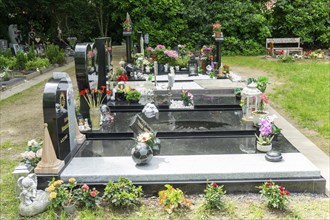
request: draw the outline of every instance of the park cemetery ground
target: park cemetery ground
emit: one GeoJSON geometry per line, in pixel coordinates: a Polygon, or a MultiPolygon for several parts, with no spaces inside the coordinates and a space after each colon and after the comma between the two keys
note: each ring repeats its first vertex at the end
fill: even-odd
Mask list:
{"type": "MultiPolygon", "coordinates": [[[[294,63],[281,63],[277,61],[262,59],[258,57],[224,57],[224,62],[232,67],[232,71],[237,72],[243,76],[255,77],[266,74],[270,79],[269,89],[271,105],[297,127],[320,148],[329,155],[329,121],[326,126],[326,119],[319,114],[320,119],[315,122],[316,126],[309,122],[304,122],[303,118],[294,114],[295,108],[287,103],[295,101],[299,104],[309,97],[296,97],[296,100],[285,100],[282,94],[299,93],[302,89],[302,85],[312,84],[319,96],[313,97],[318,105],[318,98],[323,98],[323,106],[328,109],[323,111],[323,115],[329,120],[329,85],[329,65],[328,61],[305,60],[294,63]],[[299,69],[308,71],[302,73],[299,69]]],[[[31,139],[42,139],[43,130],[42,103],[42,97],[45,81],[21,93],[0,102],[1,116],[1,194],[1,219],[17,219],[18,200],[14,195],[14,182],[11,173],[20,160],[20,153],[24,151],[27,141],[31,139]]],[[[185,210],[181,212],[172,214],[170,218],[185,218],[194,219],[209,218],[219,219],[223,218],[234,219],[273,219],[277,218],[284,219],[324,219],[329,218],[329,200],[326,196],[306,194],[293,194],[291,203],[284,212],[273,211],[266,208],[265,203],[258,195],[253,194],[225,195],[226,207],[222,212],[210,213],[201,207],[202,199],[201,195],[191,195],[194,204],[191,210],[185,210]]],[[[101,209],[95,212],[90,211],[78,213],[70,219],[80,219],[93,218],[95,213],[101,219],[109,218],[154,219],[160,219],[167,218],[168,214],[162,211],[156,198],[151,197],[143,199],[144,205],[136,210],[132,210],[127,213],[115,210],[101,209]]],[[[73,68],[66,70],[73,81],[74,91],[77,91],[73,68]]],[[[53,215],[50,211],[35,217],[42,219],[52,219],[53,215]]],[[[318,107],[315,104],[314,108],[322,111],[323,107],[318,107]]],[[[309,112],[303,112],[299,115],[308,116],[309,112]]],[[[300,109],[309,109],[301,104],[300,109]]]]}

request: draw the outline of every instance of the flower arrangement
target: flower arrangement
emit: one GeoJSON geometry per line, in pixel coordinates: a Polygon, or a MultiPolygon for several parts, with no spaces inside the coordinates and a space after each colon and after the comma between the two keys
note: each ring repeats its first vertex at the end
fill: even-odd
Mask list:
{"type": "Polygon", "coordinates": [[[151,132],[144,132],[140,134],[139,134],[135,140],[140,143],[144,143],[148,145],[152,148],[154,156],[160,153],[160,143],[161,143],[159,138],[157,138],[155,133],[151,132]]]}
{"type": "Polygon", "coordinates": [[[128,81],[128,76],[125,74],[120,74],[117,79],[118,82],[122,82],[120,81],[124,82],[128,81]]]}
{"type": "Polygon", "coordinates": [[[271,144],[274,137],[272,131],[272,125],[271,121],[267,118],[261,118],[260,121],[260,127],[259,129],[260,133],[258,137],[256,134],[257,142],[260,145],[269,145],[271,144]]]}
{"type": "Polygon", "coordinates": [[[160,64],[165,64],[167,62],[167,58],[164,53],[166,49],[164,45],[158,44],[153,51],[153,60],[155,60],[160,64]]]}
{"type": "Polygon", "coordinates": [[[54,178],[53,179],[48,185],[48,188],[46,189],[50,194],[49,193],[50,201],[50,206],[55,209],[60,207],[63,205],[67,206],[75,204],[76,200],[76,198],[74,188],[75,188],[77,183],[76,182],[75,178],[70,178],[68,182],[65,185],[63,180],[56,180],[56,182],[54,178]]]}
{"type": "Polygon", "coordinates": [[[265,104],[268,104],[269,102],[268,97],[263,93],[261,93],[259,97],[260,97],[260,101],[259,103],[257,112],[264,112],[265,110],[265,104]]]}
{"type": "Polygon", "coordinates": [[[34,139],[33,139],[29,141],[28,140],[28,145],[25,152],[20,154],[22,158],[21,162],[23,162],[32,166],[32,167],[36,167],[38,163],[41,159],[42,151],[42,142],[38,142],[34,139]]]}
{"type": "Polygon", "coordinates": [[[192,93],[191,93],[186,90],[182,90],[181,96],[181,100],[182,100],[184,105],[186,106],[193,105],[193,97],[192,93]]]}
{"type": "Polygon", "coordinates": [[[215,183],[214,182],[212,183],[207,185],[207,186],[204,192],[205,192],[205,207],[208,209],[222,209],[224,206],[224,202],[222,199],[226,192],[226,191],[223,190],[223,186],[219,186],[215,183]]]}
{"type": "Polygon", "coordinates": [[[222,27],[220,23],[217,23],[212,25],[213,31],[214,33],[219,32],[221,32],[221,27],[222,27]]]}
{"type": "Polygon", "coordinates": [[[185,196],[181,189],[177,188],[175,188],[172,186],[168,184],[165,185],[166,190],[159,191],[158,196],[159,194],[159,202],[169,214],[173,212],[173,210],[184,207],[190,207],[192,204],[190,200],[186,198],[185,197],[185,196]]]}
{"type": "Polygon", "coordinates": [[[99,108],[102,104],[106,96],[104,95],[111,95],[111,91],[105,88],[107,87],[102,85],[100,90],[95,89],[89,90],[90,89],[85,89],[80,91],[80,96],[83,96],[87,103],[90,109],[93,108],[99,108]]]}
{"type": "Polygon", "coordinates": [[[201,55],[200,53],[201,58],[199,58],[203,61],[207,61],[207,62],[211,60],[210,56],[211,57],[212,56],[213,58],[212,51],[212,47],[209,47],[204,45],[201,50],[201,55]]]}
{"type": "Polygon", "coordinates": [[[264,183],[260,186],[255,187],[261,189],[260,192],[261,195],[267,199],[267,206],[270,208],[280,209],[281,210],[285,208],[285,207],[289,202],[289,198],[290,192],[283,187],[276,184],[270,180],[270,181],[264,183]]]}
{"type": "Polygon", "coordinates": [[[138,90],[134,89],[131,89],[131,90],[127,92],[126,96],[126,100],[129,102],[134,101],[139,101],[141,98],[141,94],[138,90]]]}
{"type": "Polygon", "coordinates": [[[172,66],[174,66],[176,62],[177,57],[178,59],[178,55],[177,51],[173,50],[166,50],[165,49],[164,54],[166,58],[167,62],[168,63],[172,66]]]}
{"type": "Polygon", "coordinates": [[[87,63],[90,68],[93,64],[93,59],[96,55],[96,51],[90,50],[89,50],[87,54],[87,63]]]}
{"type": "Polygon", "coordinates": [[[129,20],[125,20],[123,24],[123,29],[128,32],[131,32],[132,30],[132,26],[129,20]]]}

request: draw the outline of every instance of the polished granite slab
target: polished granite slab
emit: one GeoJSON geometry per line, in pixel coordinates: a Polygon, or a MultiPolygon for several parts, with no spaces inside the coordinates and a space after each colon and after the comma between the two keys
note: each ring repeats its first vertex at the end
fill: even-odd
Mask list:
{"type": "Polygon", "coordinates": [[[131,123],[133,117],[138,114],[142,119],[146,121],[155,132],[196,132],[219,131],[225,132],[236,131],[248,131],[252,133],[256,131],[251,122],[245,122],[241,120],[242,116],[242,111],[238,110],[209,111],[200,111],[196,110],[194,111],[186,111],[164,112],[159,112],[157,116],[152,118],[146,117],[143,113],[129,112],[117,112],[113,113],[114,121],[109,126],[105,126],[99,130],[88,132],[85,134],[94,133],[133,133],[129,126],[131,123]]]}
{"type": "MultiPolygon", "coordinates": [[[[161,138],[161,147],[160,156],[187,155],[208,155],[231,154],[257,154],[261,153],[256,150],[256,138],[252,135],[248,136],[224,137],[212,137],[174,138],[176,137],[161,138]]],[[[131,151],[135,144],[135,140],[131,139],[120,139],[118,140],[86,140],[78,152],[75,157],[114,157],[129,156],[131,155],[131,151]]],[[[295,153],[299,151],[284,137],[280,136],[277,141],[273,141],[273,149],[283,153],[295,153]]]]}

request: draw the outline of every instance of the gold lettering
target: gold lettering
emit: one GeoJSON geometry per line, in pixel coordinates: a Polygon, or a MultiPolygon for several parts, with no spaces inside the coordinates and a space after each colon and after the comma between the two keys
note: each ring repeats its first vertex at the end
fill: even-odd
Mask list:
{"type": "Polygon", "coordinates": [[[63,133],[69,126],[68,122],[66,125],[62,126],[62,128],[61,129],[63,133]]]}
{"type": "Polygon", "coordinates": [[[68,134],[66,134],[60,141],[60,143],[62,143],[68,138],[68,134]]]}

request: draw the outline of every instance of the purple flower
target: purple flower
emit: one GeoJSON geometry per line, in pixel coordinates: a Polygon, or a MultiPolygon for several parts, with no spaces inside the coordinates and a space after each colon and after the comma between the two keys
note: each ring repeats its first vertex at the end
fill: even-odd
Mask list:
{"type": "Polygon", "coordinates": [[[271,134],[272,134],[272,125],[270,121],[270,120],[267,119],[269,118],[264,118],[260,119],[260,126],[259,130],[261,135],[263,136],[267,136],[271,134]]]}

